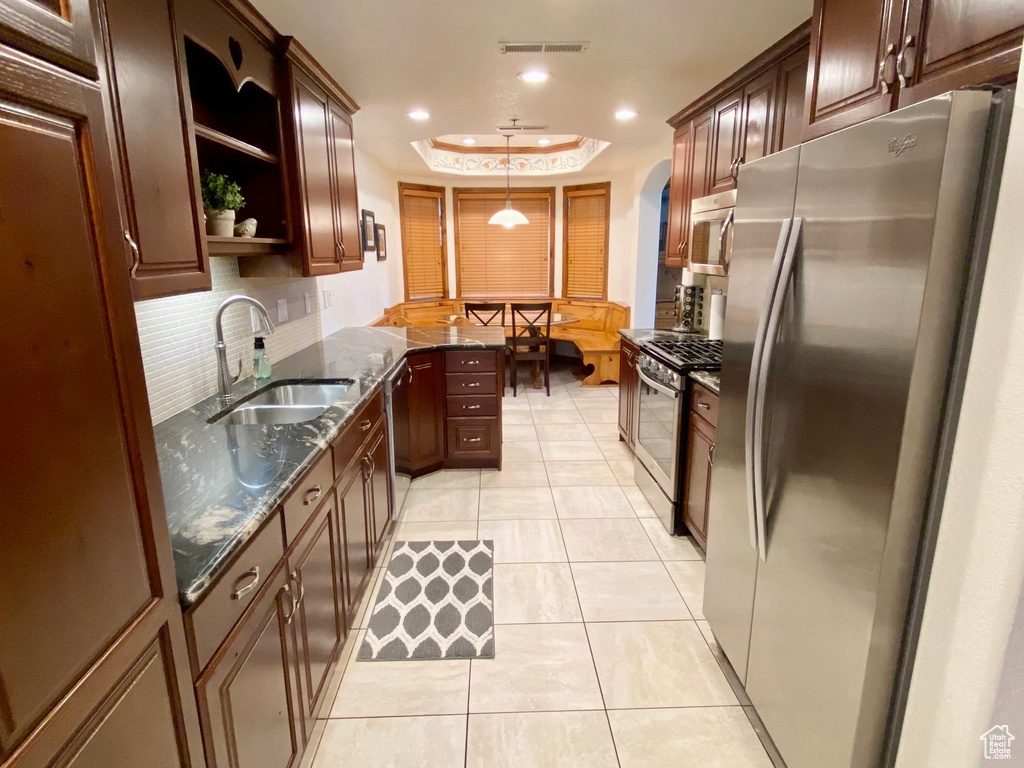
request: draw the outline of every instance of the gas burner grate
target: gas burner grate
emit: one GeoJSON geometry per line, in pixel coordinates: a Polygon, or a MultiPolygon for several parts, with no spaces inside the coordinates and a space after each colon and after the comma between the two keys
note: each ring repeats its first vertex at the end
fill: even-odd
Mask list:
{"type": "Polygon", "coordinates": [[[721,340],[704,340],[690,339],[684,340],[657,339],[641,344],[644,350],[650,352],[678,371],[691,370],[717,370],[721,369],[722,345],[721,340]]]}

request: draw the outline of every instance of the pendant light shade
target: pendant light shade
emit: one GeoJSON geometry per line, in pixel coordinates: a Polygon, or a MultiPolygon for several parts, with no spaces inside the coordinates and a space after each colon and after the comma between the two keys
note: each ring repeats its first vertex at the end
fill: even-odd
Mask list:
{"type": "Polygon", "coordinates": [[[529,221],[525,215],[512,207],[510,188],[510,141],[511,135],[506,135],[506,203],[505,208],[493,214],[488,223],[495,225],[500,225],[510,229],[518,225],[522,225],[529,224],[529,221]]]}

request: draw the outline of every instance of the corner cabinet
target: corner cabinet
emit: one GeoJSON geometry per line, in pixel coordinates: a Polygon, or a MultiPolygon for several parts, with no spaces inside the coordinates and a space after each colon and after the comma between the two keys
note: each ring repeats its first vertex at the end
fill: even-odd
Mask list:
{"type": "Polygon", "coordinates": [[[296,245],[301,254],[304,275],[322,275],[361,269],[363,264],[355,177],[352,114],[359,108],[294,38],[284,38],[283,47],[284,78],[287,85],[289,107],[285,127],[289,155],[295,171],[292,180],[292,194],[298,238],[296,245]]]}
{"type": "Polygon", "coordinates": [[[1009,84],[1016,81],[1024,35],[1024,4],[1003,0],[967,0],[955,3],[944,0],[815,0],[805,110],[805,139],[814,138],[947,91],[985,83],[1009,84]]]}

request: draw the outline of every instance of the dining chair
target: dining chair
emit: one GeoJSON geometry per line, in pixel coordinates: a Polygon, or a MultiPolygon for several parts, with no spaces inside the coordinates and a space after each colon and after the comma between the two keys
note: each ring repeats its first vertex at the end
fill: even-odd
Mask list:
{"type": "Polygon", "coordinates": [[[512,336],[509,342],[511,352],[513,396],[517,396],[518,374],[518,365],[519,361],[532,363],[543,368],[545,385],[548,397],[550,394],[550,349],[552,342],[550,332],[552,309],[552,303],[511,303],[512,325],[512,336]]]}
{"type": "Polygon", "coordinates": [[[506,304],[503,302],[493,302],[489,303],[465,303],[465,317],[479,325],[488,326],[492,325],[497,326],[504,327],[506,316],[506,304]]]}

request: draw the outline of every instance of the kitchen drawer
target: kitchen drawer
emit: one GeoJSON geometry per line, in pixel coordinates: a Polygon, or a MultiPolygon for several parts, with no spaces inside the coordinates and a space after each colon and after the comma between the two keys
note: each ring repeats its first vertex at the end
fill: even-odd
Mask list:
{"type": "Polygon", "coordinates": [[[286,542],[288,546],[295,540],[305,524],[324,500],[330,495],[334,479],[332,452],[329,448],[298,483],[283,503],[283,519],[286,542]]]}
{"type": "Polygon", "coordinates": [[[498,380],[495,372],[488,373],[446,373],[446,394],[451,395],[473,395],[494,394],[498,392],[497,386],[498,380]]]}
{"type": "Polygon", "coordinates": [[[383,394],[378,391],[371,399],[356,415],[334,441],[333,450],[334,476],[339,478],[362,444],[369,435],[372,428],[384,412],[383,394]]]}
{"type": "Polygon", "coordinates": [[[496,416],[500,407],[499,400],[493,395],[448,395],[447,400],[447,417],[485,417],[496,416]]]}
{"type": "Polygon", "coordinates": [[[501,437],[500,423],[498,417],[461,417],[447,419],[447,453],[449,460],[473,460],[488,461],[500,459],[501,437]]]}
{"type": "Polygon", "coordinates": [[[190,653],[194,660],[193,671],[197,673],[204,668],[245,611],[260,592],[267,579],[284,555],[282,516],[277,511],[246,544],[234,561],[194,607],[184,616],[190,653]]]}
{"type": "Polygon", "coordinates": [[[466,351],[445,351],[445,370],[449,373],[464,372],[468,373],[487,372],[497,372],[498,356],[495,350],[470,350],[466,351]]]}
{"type": "Polygon", "coordinates": [[[717,420],[719,401],[718,395],[700,384],[693,383],[690,399],[690,409],[706,421],[714,428],[717,424],[717,420]]]}

